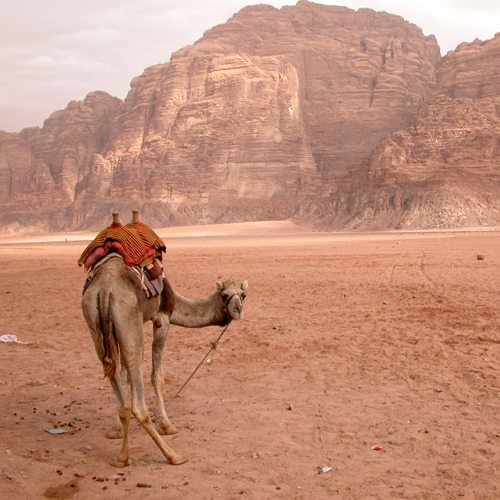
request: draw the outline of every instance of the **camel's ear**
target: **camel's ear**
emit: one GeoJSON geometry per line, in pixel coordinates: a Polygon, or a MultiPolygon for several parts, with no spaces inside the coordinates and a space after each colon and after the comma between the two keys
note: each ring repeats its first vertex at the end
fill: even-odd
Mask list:
{"type": "Polygon", "coordinates": [[[242,281],[241,288],[244,292],[248,287],[248,282],[246,279],[243,283],[242,281]]]}
{"type": "Polygon", "coordinates": [[[220,293],[223,289],[223,283],[219,281],[216,281],[215,283],[216,287],[216,291],[217,289],[220,293]]]}

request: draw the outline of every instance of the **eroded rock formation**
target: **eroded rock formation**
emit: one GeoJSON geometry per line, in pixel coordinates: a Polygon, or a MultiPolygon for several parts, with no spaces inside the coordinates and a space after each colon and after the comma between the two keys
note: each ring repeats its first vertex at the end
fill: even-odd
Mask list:
{"type": "Polygon", "coordinates": [[[397,16],[365,9],[325,6],[301,0],[294,6],[277,9],[264,5],[244,8],[226,23],[208,30],[199,41],[174,53],[169,62],[151,67],[131,82],[131,89],[124,102],[103,92],[92,92],[87,98],[49,116],[43,127],[26,129],[17,134],[0,134],[0,199],[2,232],[15,231],[97,229],[107,222],[111,210],[140,209],[142,221],[154,226],[287,218],[291,216],[335,228],[416,227],[430,225],[427,212],[467,199],[469,209],[448,224],[461,224],[470,220],[474,203],[490,207],[483,215],[484,224],[495,220],[498,145],[499,39],[461,45],[442,62],[434,36],[425,37],[419,28],[397,16]],[[466,198],[466,187],[490,184],[492,192],[466,198]]]}
{"type": "Polygon", "coordinates": [[[1,234],[58,231],[67,228],[67,213],[75,199],[75,188],[84,173],[93,162],[93,156],[102,151],[108,138],[110,122],[123,104],[121,100],[110,96],[103,92],[92,92],[81,102],[72,101],[66,109],[53,113],[45,122],[43,128],[35,127],[24,129],[18,134],[9,134],[0,131],[0,176],[2,180],[0,188],[1,226],[1,234]]]}
{"type": "Polygon", "coordinates": [[[407,127],[382,140],[373,151],[369,160],[362,165],[355,167],[331,196],[308,201],[300,206],[294,215],[300,220],[309,219],[333,228],[379,229],[392,228],[448,228],[469,226],[496,225],[500,223],[500,34],[485,43],[478,40],[470,44],[462,44],[446,57],[437,74],[437,86],[429,102],[423,106],[407,127]]]}

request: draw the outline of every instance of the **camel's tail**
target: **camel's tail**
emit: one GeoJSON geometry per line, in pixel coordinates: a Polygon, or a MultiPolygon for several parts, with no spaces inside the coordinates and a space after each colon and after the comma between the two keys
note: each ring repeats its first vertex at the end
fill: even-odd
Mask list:
{"type": "Polygon", "coordinates": [[[113,378],[117,368],[119,360],[119,350],[114,331],[112,308],[112,297],[111,293],[100,293],[98,296],[98,302],[97,306],[99,312],[97,321],[96,330],[99,334],[101,338],[102,351],[100,348],[98,354],[102,363],[105,377],[113,378]]]}

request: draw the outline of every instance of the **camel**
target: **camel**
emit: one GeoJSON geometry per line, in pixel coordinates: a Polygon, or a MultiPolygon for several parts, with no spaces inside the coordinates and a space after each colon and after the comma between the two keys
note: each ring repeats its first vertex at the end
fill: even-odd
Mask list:
{"type": "Polygon", "coordinates": [[[142,365],[143,355],[143,324],[151,319],[153,326],[152,363],[151,381],[155,394],[158,411],[157,422],[163,434],[173,434],[178,432],[167,416],[162,396],[163,382],[162,354],[170,324],[193,328],[215,325],[225,326],[234,319],[238,320],[243,318],[243,302],[248,285],[247,281],[240,283],[231,279],[224,282],[216,281],[216,291],[206,299],[200,300],[187,299],[173,290],[165,277],[163,294],[147,298],[137,276],[119,255],[113,254],[98,267],[91,281],[85,288],[82,299],[82,310],[94,342],[96,352],[103,365],[104,373],[109,379],[118,402],[118,416],[121,424],[122,444],[119,456],[112,464],[117,467],[130,466],[129,445],[129,421],[131,412],[152,438],[170,464],[183,464],[186,460],[165,444],[151,419],[145,402],[142,365]],[[131,406],[126,405],[126,393],[119,368],[120,364],[124,367],[130,384],[131,406]]]}

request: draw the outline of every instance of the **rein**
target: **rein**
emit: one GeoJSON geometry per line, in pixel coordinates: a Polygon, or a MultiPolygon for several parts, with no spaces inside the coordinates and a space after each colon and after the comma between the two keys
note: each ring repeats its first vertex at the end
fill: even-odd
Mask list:
{"type": "Polygon", "coordinates": [[[214,341],[209,343],[211,345],[210,349],[195,369],[189,377],[184,383],[172,399],[166,404],[165,409],[167,409],[174,400],[180,393],[187,384],[205,361],[212,351],[216,349],[220,340],[229,326],[230,321],[224,328],[218,338],[214,341]]]}

